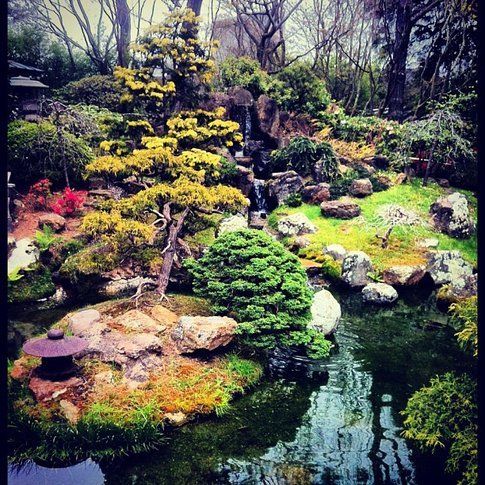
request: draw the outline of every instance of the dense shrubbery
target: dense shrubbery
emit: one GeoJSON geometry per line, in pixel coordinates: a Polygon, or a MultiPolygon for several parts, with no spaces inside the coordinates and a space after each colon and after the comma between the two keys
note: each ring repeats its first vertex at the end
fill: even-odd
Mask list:
{"type": "Polygon", "coordinates": [[[326,89],[323,81],[317,77],[309,65],[302,62],[296,62],[277,73],[269,89],[269,95],[277,101],[281,108],[287,111],[302,112],[315,116],[326,109],[330,101],[330,97],[326,89]]]}
{"type": "Polygon", "coordinates": [[[459,331],[456,335],[460,344],[465,351],[473,351],[473,356],[478,357],[478,334],[477,330],[478,316],[477,296],[473,296],[455,303],[450,306],[450,310],[452,315],[452,319],[459,331]]]}
{"type": "Polygon", "coordinates": [[[216,87],[224,89],[239,86],[248,90],[252,93],[254,97],[267,93],[271,82],[271,78],[265,71],[261,69],[257,61],[248,57],[229,57],[219,64],[218,77],[216,83],[216,87]]]}
{"type": "Polygon", "coordinates": [[[405,429],[404,434],[406,438],[416,440],[417,444],[424,449],[440,447],[448,450],[447,470],[451,473],[456,473],[460,475],[459,485],[478,484],[478,457],[477,440],[478,424],[477,387],[475,382],[467,375],[457,376],[451,372],[431,379],[430,385],[419,390],[409,399],[406,409],[402,412],[405,417],[404,423],[405,429]]]}
{"type": "Polygon", "coordinates": [[[95,75],[71,82],[57,91],[57,97],[66,102],[72,104],[76,104],[95,105],[115,112],[120,110],[120,100],[123,93],[123,89],[120,83],[114,76],[108,75],[95,75]]]}
{"type": "Polygon", "coordinates": [[[213,310],[217,313],[233,316],[239,323],[238,331],[246,345],[269,349],[276,346],[301,345],[307,346],[309,355],[320,357],[327,356],[331,344],[316,331],[307,329],[310,313],[312,294],[307,285],[305,272],[296,257],[265,233],[254,230],[244,230],[221,235],[200,260],[189,262],[188,267],[194,277],[194,289],[197,294],[207,296],[213,303],[213,310]]]}
{"type": "Polygon", "coordinates": [[[55,126],[48,122],[34,123],[23,121],[14,121],[9,124],[7,133],[8,151],[8,165],[12,173],[12,178],[17,185],[29,185],[38,180],[43,176],[58,184],[65,181],[64,172],[64,161],[66,162],[67,168],[71,181],[82,181],[82,174],[85,166],[93,157],[92,151],[84,140],[76,137],[69,133],[63,133],[63,137],[59,137],[55,126]]]}
{"type": "Polygon", "coordinates": [[[317,143],[305,137],[299,136],[292,139],[287,147],[273,151],[271,155],[271,160],[272,170],[276,172],[292,170],[303,176],[309,175],[314,171],[315,165],[318,161],[321,161],[320,171],[324,173],[326,180],[332,180],[337,175],[338,169],[338,161],[332,148],[327,142],[317,143]]]}

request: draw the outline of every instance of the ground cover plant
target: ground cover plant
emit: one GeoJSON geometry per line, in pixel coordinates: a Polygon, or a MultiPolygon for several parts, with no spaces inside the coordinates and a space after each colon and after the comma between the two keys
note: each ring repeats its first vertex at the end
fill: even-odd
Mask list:
{"type": "MultiPolygon", "coordinates": [[[[323,247],[337,243],[349,250],[362,250],[368,254],[376,268],[382,270],[389,266],[407,264],[422,264],[426,262],[425,250],[418,245],[419,240],[432,237],[439,239],[439,249],[448,250],[459,250],[465,259],[476,265],[477,251],[477,242],[475,236],[467,240],[459,240],[438,232],[429,223],[429,207],[445,190],[436,185],[421,188],[419,181],[415,180],[410,184],[397,185],[385,191],[375,193],[363,199],[354,199],[362,208],[361,217],[349,221],[323,217],[319,206],[305,204],[297,208],[279,207],[270,215],[270,223],[275,224],[279,216],[303,211],[318,229],[316,233],[307,236],[310,241],[308,248],[301,249],[299,254],[306,258],[320,257],[323,247]],[[409,227],[394,227],[387,250],[383,251],[376,234],[383,235],[387,229],[378,216],[378,210],[390,204],[396,204],[416,213],[422,221],[421,225],[409,227]]],[[[476,207],[476,201],[468,191],[468,198],[472,205],[476,207]]]]}

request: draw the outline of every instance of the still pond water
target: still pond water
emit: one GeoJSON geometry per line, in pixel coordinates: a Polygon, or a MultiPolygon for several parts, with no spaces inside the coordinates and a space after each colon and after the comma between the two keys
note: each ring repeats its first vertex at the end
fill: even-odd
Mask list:
{"type": "MultiPolygon", "coordinates": [[[[253,390],[234,402],[231,412],[220,418],[210,418],[184,427],[171,435],[169,443],[158,451],[109,463],[97,463],[91,459],[65,468],[50,468],[31,461],[9,467],[9,485],[60,485],[237,484],[305,485],[310,484],[451,484],[456,482],[443,473],[444,466],[443,457],[421,453],[401,437],[402,421],[399,411],[403,409],[409,396],[432,377],[450,370],[462,370],[470,365],[456,344],[452,329],[445,327],[446,316],[434,309],[434,298],[415,294],[403,295],[393,308],[380,308],[362,305],[359,294],[339,294],[334,293],[342,305],[342,320],[335,338],[338,349],[324,366],[301,372],[277,372],[263,381],[253,390]]],[[[32,316],[25,313],[12,318],[11,337],[15,327],[22,327],[22,322],[32,322],[32,316]]],[[[64,314],[36,313],[36,325],[42,327],[42,322],[64,314]]],[[[22,337],[18,336],[11,346],[18,346],[22,337]]]]}

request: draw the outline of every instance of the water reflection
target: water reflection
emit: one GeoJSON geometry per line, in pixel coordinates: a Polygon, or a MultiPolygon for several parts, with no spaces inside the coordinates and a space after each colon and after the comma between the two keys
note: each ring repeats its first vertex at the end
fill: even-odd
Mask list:
{"type": "Polygon", "coordinates": [[[359,484],[382,483],[409,484],[416,483],[414,470],[406,442],[399,436],[401,428],[396,425],[392,416],[391,395],[384,395],[379,406],[375,410],[372,402],[373,380],[371,372],[363,370],[361,362],[355,359],[350,349],[355,336],[342,329],[338,340],[340,352],[332,358],[328,368],[328,383],[312,393],[310,397],[310,405],[292,441],[280,442],[268,449],[260,456],[249,460],[239,459],[228,459],[219,469],[222,475],[226,476],[228,483],[248,484],[271,483],[286,485],[295,483],[308,484],[326,483],[339,484],[359,484]]]}
{"type": "Polygon", "coordinates": [[[9,465],[8,470],[8,485],[55,485],[103,485],[105,482],[104,475],[99,465],[90,459],[84,461],[66,468],[50,468],[38,465],[31,460],[21,465],[9,465]]]}

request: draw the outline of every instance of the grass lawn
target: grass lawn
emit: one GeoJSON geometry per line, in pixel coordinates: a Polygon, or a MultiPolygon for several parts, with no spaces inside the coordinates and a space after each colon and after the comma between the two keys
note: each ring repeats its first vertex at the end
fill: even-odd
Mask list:
{"type": "MultiPolygon", "coordinates": [[[[319,259],[325,246],[331,244],[340,244],[348,250],[362,250],[370,256],[377,271],[381,271],[387,267],[395,265],[420,264],[426,262],[426,250],[418,246],[418,241],[427,238],[435,238],[439,240],[438,250],[459,250],[465,259],[475,265],[477,258],[477,241],[475,236],[467,240],[460,240],[435,231],[430,224],[429,207],[439,197],[448,191],[436,185],[422,187],[419,179],[409,184],[394,186],[385,191],[375,193],[365,199],[353,199],[362,207],[361,217],[349,220],[343,220],[321,216],[320,206],[304,204],[296,208],[282,206],[276,209],[269,217],[269,226],[275,227],[280,216],[301,212],[307,215],[319,231],[314,234],[307,235],[312,244],[307,248],[300,250],[299,256],[310,259],[319,259]],[[392,231],[388,248],[382,250],[381,243],[376,234],[383,235],[386,229],[378,215],[380,209],[387,204],[397,204],[421,216],[422,224],[417,226],[397,226],[392,231]]],[[[468,197],[473,216],[476,220],[477,199],[468,191],[459,190],[468,197]]]]}

